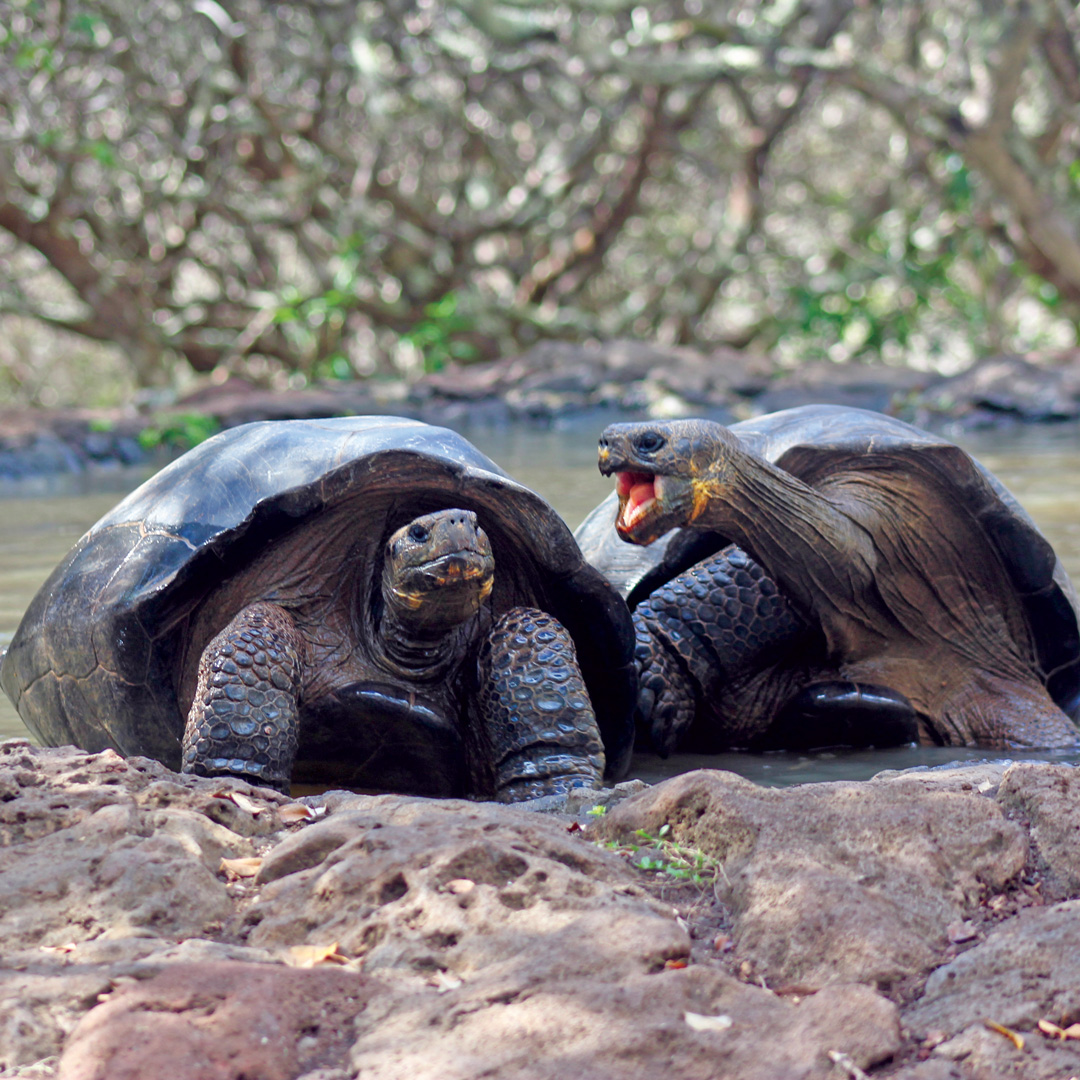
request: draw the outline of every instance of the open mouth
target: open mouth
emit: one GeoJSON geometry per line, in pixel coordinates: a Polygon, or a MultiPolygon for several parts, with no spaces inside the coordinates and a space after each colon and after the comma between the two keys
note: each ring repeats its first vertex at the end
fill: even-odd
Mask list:
{"type": "Polygon", "coordinates": [[[622,530],[629,531],[649,516],[651,510],[657,508],[658,500],[661,496],[661,478],[650,473],[629,471],[616,473],[616,492],[620,502],[620,512],[618,524],[622,530]]]}

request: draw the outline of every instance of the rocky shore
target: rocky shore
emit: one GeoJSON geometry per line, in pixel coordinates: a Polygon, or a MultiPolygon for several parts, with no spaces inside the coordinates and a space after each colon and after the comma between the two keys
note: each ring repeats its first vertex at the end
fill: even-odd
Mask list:
{"type": "Polygon", "coordinates": [[[884,774],[870,781],[768,789],[718,770],[545,801],[539,810],[473,802],[332,792],[293,800],[244,783],[181,777],[146,759],[36,747],[19,738],[0,745],[0,1077],[120,1080],[168,1075],[171,1080],[416,1080],[638,1078],[985,1080],[1064,1080],[1080,1070],[1080,772],[1053,764],[990,765],[884,774]]]}
{"type": "Polygon", "coordinates": [[[394,413],[467,431],[470,426],[598,424],[602,419],[703,415],[726,422],[810,402],[836,403],[884,411],[924,427],[971,426],[1080,420],[1080,351],[1040,363],[1013,354],[987,358],[960,375],[947,378],[885,365],[821,363],[783,372],[763,358],[726,349],[708,356],[686,349],[626,340],[599,344],[542,343],[519,356],[436,372],[414,382],[372,379],[361,382],[333,382],[289,392],[265,391],[237,379],[209,386],[176,401],[141,410],[0,410],[0,479],[21,479],[164,461],[185,447],[185,426],[198,417],[225,428],[251,420],[394,413]]]}

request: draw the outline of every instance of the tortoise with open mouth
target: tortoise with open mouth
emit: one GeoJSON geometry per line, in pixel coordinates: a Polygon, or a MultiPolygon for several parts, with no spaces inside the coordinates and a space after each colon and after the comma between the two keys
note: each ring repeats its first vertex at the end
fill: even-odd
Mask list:
{"type": "Polygon", "coordinates": [[[693,733],[712,746],[790,745],[831,722],[863,742],[892,742],[912,734],[927,743],[1008,748],[1077,746],[1080,705],[1080,636],[1076,592],[1050,545],[1000,482],[958,446],[880,413],[832,406],[806,406],[725,427],[700,419],[611,425],[600,438],[600,471],[616,475],[617,491],[577,531],[582,550],[636,603],[641,690],[639,710],[659,749],[670,749],[693,733]],[[660,544],[637,557],[616,554],[614,535],[638,545],[660,544]]]}
{"type": "Polygon", "coordinates": [[[633,629],[624,601],[599,573],[585,564],[568,528],[541,497],[514,481],[463,438],[450,430],[392,416],[252,423],[223,432],[184,455],[133,492],[83,537],[34,598],[0,666],[0,683],[41,742],[148,756],[198,775],[233,775],[288,791],[290,781],[437,795],[477,795],[515,801],[623,775],[632,749],[633,629]]]}

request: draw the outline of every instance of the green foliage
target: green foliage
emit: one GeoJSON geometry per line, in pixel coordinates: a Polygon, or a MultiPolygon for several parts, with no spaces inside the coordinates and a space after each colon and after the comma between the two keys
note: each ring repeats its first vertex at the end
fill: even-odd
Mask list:
{"type": "Polygon", "coordinates": [[[453,360],[469,361],[476,358],[477,352],[475,346],[457,336],[474,330],[474,321],[459,311],[459,300],[456,292],[449,292],[438,300],[425,306],[423,319],[402,337],[422,354],[425,372],[440,370],[453,360]]]}
{"type": "Polygon", "coordinates": [[[111,36],[108,25],[104,19],[94,14],[84,12],[74,15],[69,24],[69,29],[74,37],[81,40],[83,44],[99,48],[109,43],[111,36]]]}
{"type": "Polygon", "coordinates": [[[155,418],[155,422],[139,433],[139,443],[144,449],[151,450],[162,448],[178,451],[186,451],[216,433],[220,428],[220,423],[213,417],[198,413],[179,413],[160,414],[155,418]]]}
{"type": "Polygon", "coordinates": [[[100,139],[89,141],[81,146],[82,152],[91,157],[99,163],[108,167],[115,167],[117,163],[115,148],[108,142],[100,139]]]}
{"type": "MultiPolygon", "coordinates": [[[[1080,182],[1080,132],[1061,118],[1073,84],[1044,44],[1018,58],[1015,108],[1003,126],[982,125],[979,140],[955,137],[966,103],[993,101],[1000,51],[1022,21],[1046,42],[1080,38],[1076,5],[1006,6],[991,20],[968,0],[828,5],[732,2],[561,5],[542,10],[517,3],[424,5],[403,13],[387,4],[133,4],[119,0],[10,0],[0,21],[0,154],[8,166],[0,256],[14,268],[0,279],[0,313],[35,321],[40,336],[65,328],[91,342],[112,342],[139,387],[166,383],[179,356],[202,372],[222,361],[259,379],[355,377],[354,365],[383,375],[517,351],[539,339],[658,339],[710,352],[720,344],[773,353],[784,366],[823,356],[953,366],[989,349],[1061,349],[1075,341],[1080,300],[1074,274],[1080,182]],[[138,293],[131,304],[100,304],[122,281],[138,293]],[[1039,242],[1039,225],[1064,221],[1058,246],[1039,242]],[[1003,182],[1001,162],[1027,182],[1003,182]]],[[[45,382],[6,346],[6,381],[26,402],[45,382]]],[[[34,367],[59,366],[62,346],[34,349],[34,367]]]]}
{"type": "MultiPolygon", "coordinates": [[[[974,185],[970,172],[958,154],[948,154],[942,163],[943,211],[929,224],[915,208],[904,215],[902,232],[897,236],[895,212],[872,219],[859,233],[836,247],[827,269],[789,287],[790,310],[781,320],[780,334],[802,334],[812,353],[829,356],[837,345],[853,358],[877,359],[889,343],[906,350],[916,334],[925,335],[935,316],[949,315],[975,338],[988,322],[986,299],[975,290],[980,277],[976,271],[988,263],[991,277],[998,261],[969,220],[974,185]]],[[[1028,289],[1050,307],[1050,298],[1028,289]]]]}
{"type": "Polygon", "coordinates": [[[294,287],[285,287],[282,300],[274,313],[273,322],[281,327],[287,338],[300,354],[308,357],[308,371],[314,378],[349,379],[355,376],[347,356],[338,346],[350,312],[357,307],[357,292],[366,240],[362,233],[355,232],[339,245],[331,287],[320,294],[304,296],[294,287]]]}
{"type": "Polygon", "coordinates": [[[14,59],[14,65],[16,69],[52,73],[55,69],[54,48],[46,43],[26,40],[19,43],[16,49],[14,59]]]}

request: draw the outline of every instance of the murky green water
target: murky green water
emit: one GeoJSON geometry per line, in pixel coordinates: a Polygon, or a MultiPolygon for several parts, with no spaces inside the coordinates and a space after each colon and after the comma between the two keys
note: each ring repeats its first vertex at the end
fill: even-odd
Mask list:
{"type": "MultiPolygon", "coordinates": [[[[145,477],[135,472],[0,488],[0,645],[6,644],[38,587],[81,534],[145,477]]],[[[1062,425],[969,435],[949,434],[1000,476],[1050,539],[1075,582],[1080,583],[1080,425],[1062,425]]],[[[595,431],[587,427],[556,431],[517,430],[511,431],[481,430],[465,432],[472,441],[511,474],[547,498],[573,528],[609,492],[611,483],[598,475],[595,463],[595,431]]],[[[809,754],[728,754],[711,757],[680,755],[661,763],[643,756],[635,762],[635,774],[651,780],[697,767],[724,767],[762,783],[782,785],[829,779],[864,778],[884,769],[987,759],[987,751],[934,748],[902,748],[885,751],[858,751],[809,754]]],[[[27,734],[12,705],[0,694],[0,738],[27,734]]],[[[1046,753],[1024,755],[1045,760],[1046,753]]],[[[1060,760],[1078,760],[1075,754],[1060,760]]]]}

